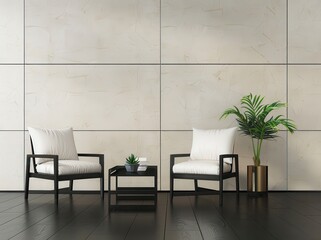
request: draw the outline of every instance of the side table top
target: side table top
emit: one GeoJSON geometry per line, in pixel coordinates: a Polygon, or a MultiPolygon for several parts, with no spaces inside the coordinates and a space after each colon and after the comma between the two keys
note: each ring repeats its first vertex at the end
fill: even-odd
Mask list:
{"type": "Polygon", "coordinates": [[[117,165],[119,166],[115,166],[111,168],[110,168],[108,172],[110,176],[147,176],[156,176],[157,174],[157,166],[151,165],[147,166],[147,167],[146,171],[131,172],[127,172],[125,166],[123,165],[117,165]]]}

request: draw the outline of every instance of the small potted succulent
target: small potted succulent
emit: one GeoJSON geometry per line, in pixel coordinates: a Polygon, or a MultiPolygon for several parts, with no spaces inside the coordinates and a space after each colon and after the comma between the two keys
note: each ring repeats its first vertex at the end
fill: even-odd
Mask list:
{"type": "Polygon", "coordinates": [[[126,158],[126,162],[125,167],[127,172],[137,172],[137,171],[139,164],[139,158],[133,154],[132,154],[126,158]]]}

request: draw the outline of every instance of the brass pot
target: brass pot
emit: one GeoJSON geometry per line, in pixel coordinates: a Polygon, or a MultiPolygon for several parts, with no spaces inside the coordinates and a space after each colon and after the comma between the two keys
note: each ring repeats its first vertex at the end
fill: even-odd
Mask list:
{"type": "Polygon", "coordinates": [[[267,194],[268,190],[268,166],[261,165],[259,166],[249,165],[251,166],[247,166],[247,189],[248,193],[255,195],[267,194]]]}

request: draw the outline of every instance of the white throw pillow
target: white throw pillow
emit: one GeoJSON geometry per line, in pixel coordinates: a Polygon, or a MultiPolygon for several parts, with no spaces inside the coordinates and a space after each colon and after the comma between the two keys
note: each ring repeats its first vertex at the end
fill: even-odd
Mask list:
{"type": "MultiPolygon", "coordinates": [[[[191,154],[191,160],[214,160],[219,161],[219,155],[224,154],[229,154],[233,153],[233,148],[234,144],[235,136],[237,129],[235,126],[234,128],[224,129],[203,130],[199,129],[193,129],[193,140],[191,154]]],[[[225,162],[230,163],[232,162],[232,159],[226,159],[225,162]]]]}
{"type": "MultiPolygon", "coordinates": [[[[58,155],[60,160],[78,160],[78,156],[76,148],[74,141],[73,132],[72,128],[62,129],[59,130],[43,129],[28,127],[29,133],[31,137],[34,149],[34,154],[47,154],[58,155]]],[[[53,159],[41,159],[37,158],[35,163],[39,164],[53,159]]]]}

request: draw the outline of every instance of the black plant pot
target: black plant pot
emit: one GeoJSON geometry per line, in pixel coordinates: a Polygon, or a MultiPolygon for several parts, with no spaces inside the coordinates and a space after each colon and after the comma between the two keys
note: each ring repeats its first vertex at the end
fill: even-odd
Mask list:
{"type": "Polygon", "coordinates": [[[129,172],[137,172],[137,170],[139,166],[139,164],[125,164],[126,171],[129,172]]]}

